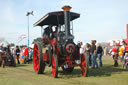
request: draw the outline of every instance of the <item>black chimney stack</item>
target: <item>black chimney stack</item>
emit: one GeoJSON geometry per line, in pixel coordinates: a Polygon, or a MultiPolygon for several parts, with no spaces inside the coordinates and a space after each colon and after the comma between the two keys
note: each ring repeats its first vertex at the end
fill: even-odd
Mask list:
{"type": "Polygon", "coordinates": [[[66,39],[69,39],[69,36],[71,36],[70,29],[70,9],[73,8],[69,6],[65,6],[61,8],[64,10],[64,17],[65,27],[66,39]]]}

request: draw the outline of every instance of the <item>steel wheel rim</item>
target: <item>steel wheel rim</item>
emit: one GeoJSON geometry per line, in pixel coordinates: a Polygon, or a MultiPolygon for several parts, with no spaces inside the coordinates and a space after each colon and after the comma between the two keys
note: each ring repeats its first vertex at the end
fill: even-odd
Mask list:
{"type": "Polygon", "coordinates": [[[56,70],[55,66],[56,68],[55,63],[55,59],[53,55],[52,60],[52,73],[55,78],[55,68],[56,70]]]}
{"type": "Polygon", "coordinates": [[[86,76],[87,72],[87,68],[85,56],[83,54],[81,57],[81,71],[83,76],[86,76]]]}
{"type": "Polygon", "coordinates": [[[35,72],[38,72],[39,68],[39,59],[40,61],[39,50],[37,44],[34,45],[33,58],[33,64],[35,72]]]}

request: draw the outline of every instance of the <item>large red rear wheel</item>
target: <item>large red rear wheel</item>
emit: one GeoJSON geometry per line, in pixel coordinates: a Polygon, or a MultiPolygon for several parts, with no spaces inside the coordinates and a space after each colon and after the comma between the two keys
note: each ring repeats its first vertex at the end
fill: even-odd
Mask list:
{"type": "Polygon", "coordinates": [[[54,54],[52,58],[52,73],[54,78],[57,78],[58,76],[58,60],[56,54],[54,54]]]}
{"type": "Polygon", "coordinates": [[[82,75],[86,77],[88,76],[88,61],[85,55],[83,53],[81,56],[81,66],[80,64],[82,75]]]}
{"type": "Polygon", "coordinates": [[[40,43],[36,43],[34,46],[33,51],[33,64],[35,72],[39,74],[43,73],[45,68],[45,63],[43,62],[42,49],[43,48],[41,44],[40,43]]]}

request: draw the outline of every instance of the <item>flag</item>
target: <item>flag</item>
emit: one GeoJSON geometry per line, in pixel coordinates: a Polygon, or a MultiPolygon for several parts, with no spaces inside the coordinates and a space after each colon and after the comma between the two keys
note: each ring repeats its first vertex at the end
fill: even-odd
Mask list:
{"type": "Polygon", "coordinates": [[[22,41],[23,39],[27,38],[26,34],[23,34],[18,37],[18,42],[22,41]]]}

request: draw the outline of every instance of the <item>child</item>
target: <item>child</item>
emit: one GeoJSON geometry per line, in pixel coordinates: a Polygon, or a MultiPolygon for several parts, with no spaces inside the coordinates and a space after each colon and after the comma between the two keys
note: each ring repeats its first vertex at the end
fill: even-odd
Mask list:
{"type": "Polygon", "coordinates": [[[125,53],[124,59],[127,59],[128,57],[128,53],[125,53]]]}
{"type": "Polygon", "coordinates": [[[126,59],[128,59],[128,53],[125,53],[124,60],[124,62],[123,67],[124,67],[126,63],[126,59]]]}

